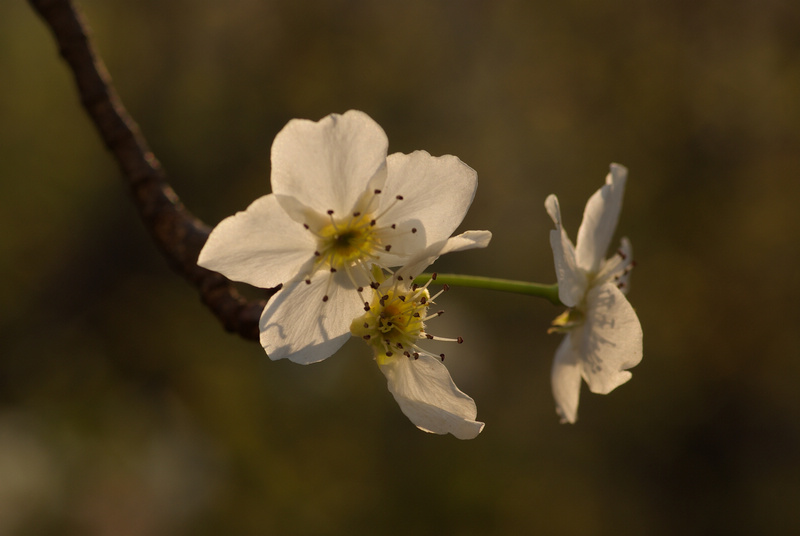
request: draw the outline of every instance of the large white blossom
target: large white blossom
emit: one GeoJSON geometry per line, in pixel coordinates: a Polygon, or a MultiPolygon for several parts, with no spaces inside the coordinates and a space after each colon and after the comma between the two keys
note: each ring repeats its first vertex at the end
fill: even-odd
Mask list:
{"type": "Polygon", "coordinates": [[[351,320],[363,313],[365,291],[383,269],[399,266],[430,245],[447,239],[461,222],[473,199],[477,184],[476,172],[454,156],[433,157],[425,151],[387,156],[388,141],[382,128],[363,112],[350,111],[342,115],[332,114],[317,122],[293,119],[277,134],[272,146],[271,194],[259,198],[244,211],[225,219],[213,230],[197,261],[200,265],[238,281],[265,288],[283,285],[267,304],[260,319],[260,342],[271,359],[287,358],[298,363],[313,363],[329,357],[348,339],[351,320]]]}
{"type": "Polygon", "coordinates": [[[444,354],[433,354],[418,343],[430,340],[441,340],[462,343],[462,338],[447,339],[431,335],[426,328],[426,321],[439,315],[441,311],[429,314],[428,310],[440,293],[431,297],[427,284],[421,287],[413,284],[413,279],[439,256],[448,252],[488,246],[492,234],[487,231],[469,231],[460,235],[432,244],[381,284],[373,288],[373,297],[364,314],[352,322],[351,332],[366,341],[373,349],[378,366],[387,379],[388,387],[404,414],[419,428],[427,432],[442,434],[450,433],[460,439],[471,439],[477,436],[484,427],[484,423],[476,421],[477,409],[473,399],[458,389],[444,364],[444,354]]]}
{"type": "Polygon", "coordinates": [[[575,423],[582,377],[593,393],[606,394],[632,377],[628,369],[641,362],[642,355],[642,329],[636,313],[626,298],[629,274],[633,266],[631,243],[624,237],[621,246],[610,259],[604,258],[617,225],[627,176],[627,168],[613,163],[604,185],[587,202],[575,247],[562,227],[560,209],[556,196],[551,195],[546,199],[545,206],[557,228],[549,233],[559,287],[559,299],[570,309],[554,321],[552,330],[567,333],[557,350],[552,371],[552,386],[558,413],[564,422],[575,423]]]}

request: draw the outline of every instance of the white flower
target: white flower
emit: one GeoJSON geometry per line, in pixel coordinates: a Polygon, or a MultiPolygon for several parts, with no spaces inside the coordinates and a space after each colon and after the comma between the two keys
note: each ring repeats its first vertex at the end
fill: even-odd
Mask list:
{"type": "Polygon", "coordinates": [[[362,289],[374,281],[373,265],[381,269],[400,265],[427,246],[448,238],[461,222],[472,201],[478,183],[475,171],[453,156],[433,157],[424,151],[387,156],[387,138],[380,126],[362,112],[352,110],[342,115],[332,114],[317,122],[293,119],[277,134],[272,147],[271,194],[259,198],[244,211],[224,220],[213,230],[197,261],[200,265],[238,281],[265,288],[284,285],[268,303],[261,316],[259,339],[271,359],[285,358],[304,364],[320,361],[335,352],[348,339],[350,322],[363,310],[362,289]]]}
{"type": "Polygon", "coordinates": [[[626,238],[622,239],[620,248],[612,258],[604,259],[619,217],[627,174],[627,168],[613,163],[604,185],[587,202],[575,247],[563,229],[558,201],[554,194],[548,197],[544,204],[556,227],[550,234],[559,288],[559,299],[570,309],[554,321],[552,331],[565,332],[566,336],[557,350],[552,372],[552,386],[558,413],[564,422],[575,423],[577,416],[581,379],[585,380],[593,393],[606,394],[631,378],[631,373],[626,370],[638,364],[642,357],[642,329],[636,313],[625,297],[630,270],[633,266],[631,244],[626,238]]]}
{"type": "Polygon", "coordinates": [[[387,379],[388,387],[405,415],[419,428],[427,432],[442,434],[450,433],[460,439],[472,439],[480,433],[484,426],[482,422],[475,421],[477,410],[474,400],[458,389],[444,364],[444,354],[434,355],[419,346],[418,341],[430,339],[462,343],[462,339],[447,339],[430,335],[426,330],[425,321],[440,315],[442,311],[428,314],[428,309],[441,292],[431,297],[426,285],[421,287],[413,284],[413,279],[440,255],[449,252],[487,246],[492,235],[487,231],[469,231],[460,235],[431,245],[380,285],[375,285],[373,300],[365,307],[366,313],[352,322],[351,331],[353,335],[363,338],[374,350],[376,362],[387,379]]]}

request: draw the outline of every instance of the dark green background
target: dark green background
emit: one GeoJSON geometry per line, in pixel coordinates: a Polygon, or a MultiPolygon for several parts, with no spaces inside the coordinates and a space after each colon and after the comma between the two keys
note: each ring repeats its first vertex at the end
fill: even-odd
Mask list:
{"type": "Polygon", "coordinates": [[[459,387],[476,399],[485,431],[469,442],[421,433],[400,413],[366,347],[356,341],[322,364],[305,367],[267,360],[259,346],[224,333],[187,283],[169,271],[140,224],[114,163],[81,110],[72,80],[47,30],[24,2],[0,2],[0,533],[21,535],[506,534],[606,535],[793,534],[800,530],[800,405],[799,252],[800,236],[800,3],[787,1],[325,1],[86,1],[81,4],[118,89],[190,210],[212,225],[269,189],[269,150],[273,137],[291,117],[316,118],[354,108],[366,111],[387,130],[391,151],[456,154],[479,172],[479,193],[461,229],[491,229],[495,237],[489,249],[443,257],[436,269],[544,282],[554,282],[544,198],[556,192],[574,239],[586,199],[600,186],[611,160],[628,165],[630,174],[618,235],[631,237],[638,263],[629,295],[644,328],[644,358],[630,382],[604,398],[584,391],[577,425],[559,425],[549,387],[550,364],[560,336],[545,334],[549,321],[562,311],[539,299],[456,288],[439,301],[448,314],[430,323],[431,332],[467,340],[448,350],[448,365],[459,387]]]}

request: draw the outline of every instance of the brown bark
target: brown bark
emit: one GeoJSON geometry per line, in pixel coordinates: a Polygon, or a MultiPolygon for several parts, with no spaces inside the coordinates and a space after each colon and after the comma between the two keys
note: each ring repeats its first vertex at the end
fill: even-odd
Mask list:
{"type": "Polygon", "coordinates": [[[203,302],[229,331],[234,332],[247,339],[258,340],[258,319],[265,304],[263,300],[249,301],[242,297],[224,276],[200,267],[196,263],[197,257],[210,232],[209,227],[190,213],[182,203],[167,181],[165,172],[147,144],[137,125],[128,114],[118,96],[102,61],[94,49],[86,25],[70,0],[28,0],[53,32],[60,54],[67,63],[74,76],[81,102],[98,131],[101,138],[118,163],[144,225],[172,268],[197,288],[203,302]]]}

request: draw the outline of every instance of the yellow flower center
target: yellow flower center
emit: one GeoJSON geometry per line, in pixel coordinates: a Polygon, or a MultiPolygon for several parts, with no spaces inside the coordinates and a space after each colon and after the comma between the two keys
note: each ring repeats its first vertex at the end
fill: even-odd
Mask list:
{"type": "Polygon", "coordinates": [[[377,251],[382,245],[379,237],[375,230],[375,220],[368,214],[355,213],[349,218],[343,220],[330,222],[317,232],[318,244],[316,267],[325,267],[335,271],[347,268],[361,261],[375,258],[377,251]]]}
{"type": "Polygon", "coordinates": [[[426,289],[404,290],[396,287],[387,290],[377,289],[376,295],[365,314],[353,321],[351,325],[351,333],[362,338],[373,347],[379,364],[384,364],[396,354],[400,354],[410,357],[418,357],[416,342],[423,337],[427,337],[424,333],[424,322],[430,302],[430,295],[426,289]]]}

